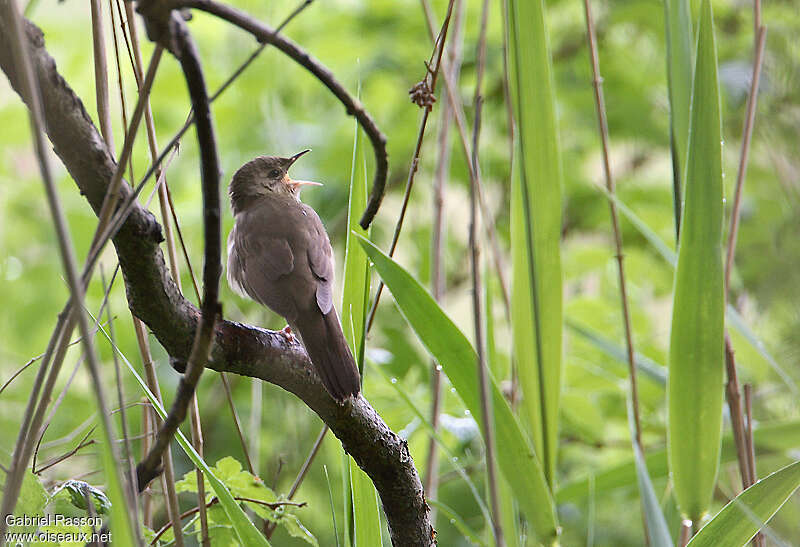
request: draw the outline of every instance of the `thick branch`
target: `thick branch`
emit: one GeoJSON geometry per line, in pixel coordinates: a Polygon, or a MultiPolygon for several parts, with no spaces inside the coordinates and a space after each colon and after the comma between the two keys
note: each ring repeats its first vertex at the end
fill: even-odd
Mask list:
{"type": "MultiPolygon", "coordinates": [[[[229,321],[220,321],[215,329],[209,368],[257,378],[276,384],[299,397],[328,424],[345,449],[372,480],[381,497],[394,545],[431,545],[433,533],[420,481],[405,441],[393,433],[362,396],[341,407],[326,392],[301,345],[296,342],[289,343],[278,333],[229,321]]],[[[129,303],[133,312],[147,324],[172,357],[184,361],[188,358],[199,319],[199,310],[182,296],[170,276],[160,248],[161,230],[153,215],[137,204],[113,240],[124,276],[129,303]]],[[[41,86],[47,132],[57,153],[95,212],[99,211],[115,165],[103,141],[78,98],[58,73],[54,62],[45,49],[41,32],[29,23],[27,31],[33,64],[41,86]]],[[[0,20],[0,65],[16,90],[20,83],[9,54],[7,22],[0,20]]],[[[124,184],[119,191],[122,203],[132,190],[124,184]]]]}

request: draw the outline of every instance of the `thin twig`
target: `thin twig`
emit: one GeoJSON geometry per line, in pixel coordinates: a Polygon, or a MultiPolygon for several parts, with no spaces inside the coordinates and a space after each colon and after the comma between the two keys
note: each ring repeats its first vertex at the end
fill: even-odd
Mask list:
{"type": "MultiPolygon", "coordinates": [[[[117,354],[113,349],[116,345],[116,339],[111,306],[109,302],[106,307],[109,329],[109,334],[111,341],[118,401],[121,427],[124,444],[124,461],[126,465],[126,476],[127,480],[126,489],[133,518],[133,522],[139,523],[139,514],[138,493],[135,487],[135,461],[128,428],[127,417],[122,385],[122,375],[117,354]]],[[[109,283],[106,283],[104,272],[101,267],[101,280],[105,288],[105,300],[107,300],[119,270],[118,264],[109,283]]],[[[140,545],[141,544],[140,529],[135,525],[135,533],[140,545]]],[[[98,312],[97,319],[101,318],[102,313],[98,312]]],[[[112,410],[112,415],[116,412],[112,410]]]]}
{"type": "MultiPolygon", "coordinates": [[[[445,190],[450,169],[450,131],[453,118],[454,106],[446,94],[441,107],[438,141],[437,165],[434,177],[432,234],[431,243],[431,287],[432,295],[437,302],[441,300],[445,289],[446,278],[443,252],[446,236],[446,226],[444,219],[445,190]]],[[[447,62],[442,69],[448,73],[444,76],[457,81],[459,77],[462,54],[464,1],[458,0],[454,8],[453,37],[446,58],[447,62]]],[[[430,499],[436,499],[439,479],[439,451],[435,436],[430,436],[423,483],[426,496],[430,499]]],[[[431,406],[430,421],[434,431],[438,431],[442,389],[442,377],[441,366],[432,359],[431,390],[431,406]]],[[[429,22],[433,17],[429,2],[423,0],[423,9],[429,22]]],[[[436,522],[436,507],[431,508],[431,521],[436,522]]],[[[428,29],[433,31],[432,25],[428,29]]]]}
{"type": "MultiPolygon", "coordinates": [[[[755,463],[755,454],[753,436],[752,390],[752,385],[748,383],[744,385],[745,408],[747,421],[746,435],[745,439],[746,441],[748,469],[751,478],[754,484],[758,479],[755,463]]],[[[765,547],[765,536],[759,531],[753,538],[751,543],[755,547],[765,547]]]]}
{"type": "MultiPolygon", "coordinates": [[[[169,212],[177,220],[174,210],[168,197],[168,185],[166,179],[166,170],[160,173],[160,166],[155,170],[155,175],[159,182],[156,186],[159,199],[159,203],[171,274],[179,290],[181,290],[181,279],[171,221],[169,212]]],[[[142,80],[142,66],[138,35],[130,2],[126,2],[126,19],[131,39],[131,45],[133,68],[137,83],[142,80]]],[[[196,470],[198,503],[200,508],[201,542],[204,547],[210,547],[207,515],[203,503],[205,499],[205,488],[203,472],[198,468],[196,470]]],[[[197,400],[194,396],[190,406],[192,443],[198,454],[203,455],[203,437],[197,400]]],[[[158,146],[152,110],[149,99],[146,101],[144,114],[148,145],[152,161],[156,161],[158,157],[158,146]]],[[[177,495],[171,495],[174,488],[168,485],[168,502],[176,505],[168,510],[172,518],[178,514],[177,495]]],[[[175,481],[169,474],[171,465],[165,465],[165,479],[167,483],[175,481]]],[[[166,457],[167,461],[171,459],[171,455],[166,457]]]]}
{"type": "MultiPolygon", "coordinates": [[[[472,163],[472,155],[462,102],[455,83],[448,66],[448,61],[445,57],[442,61],[442,75],[449,104],[453,107],[453,112],[459,136],[465,163],[470,177],[476,177],[478,182],[478,197],[481,214],[492,254],[493,263],[499,280],[506,318],[510,321],[510,300],[499,241],[496,233],[494,217],[490,212],[486,202],[480,172],[474,174],[472,163]]],[[[422,0],[423,9],[432,41],[435,27],[432,10],[430,8],[429,0],[422,0]]]]}
{"type": "Polygon", "coordinates": [[[46,462],[40,467],[38,469],[34,467],[32,471],[35,474],[39,475],[48,469],[64,461],[75,454],[84,447],[92,445],[97,441],[89,438],[96,428],[92,427],[85,435],[78,444],[78,445],[64,454],[51,459],[46,462]]]}
{"type": "Polygon", "coordinates": [[[489,4],[488,0],[483,0],[479,40],[476,58],[476,82],[473,102],[475,113],[472,144],[472,164],[470,186],[470,210],[469,243],[471,253],[473,314],[480,398],[483,427],[488,488],[492,514],[492,522],[495,545],[504,546],[495,463],[494,418],[492,396],[489,385],[488,368],[485,352],[483,305],[483,289],[481,277],[481,264],[479,255],[478,230],[478,201],[479,145],[482,106],[483,102],[482,89],[486,58],[486,39],[489,4]]]}
{"type": "MultiPolygon", "coordinates": [[[[287,497],[291,501],[305,478],[310,467],[319,451],[323,441],[329,429],[327,425],[324,425],[317,437],[313,446],[306,458],[291,487],[287,497]]],[[[270,522],[265,528],[265,535],[269,540],[278,524],[270,522]]]]}
{"type": "MultiPolygon", "coordinates": [[[[633,336],[626,283],[622,237],[616,205],[609,196],[608,202],[614,239],[615,252],[616,256],[621,308],[623,319],[630,382],[632,409],[634,420],[635,441],[640,451],[644,454],[641,426],[636,365],[635,364],[633,336]]],[[[615,184],[610,167],[609,135],[603,89],[598,56],[594,22],[591,7],[590,0],[584,0],[584,6],[587,30],[587,37],[592,69],[595,104],[602,147],[603,168],[606,186],[611,197],[615,192],[615,184]]]]}
{"type": "Polygon", "coordinates": [[[108,72],[102,14],[100,0],[90,0],[92,25],[92,31],[96,97],[100,131],[113,156],[114,144],[109,101],[108,72]]]}
{"type": "MultiPolygon", "coordinates": [[[[432,101],[424,108],[405,188],[403,200],[399,216],[395,228],[388,256],[393,256],[397,245],[405,216],[419,163],[420,154],[428,119],[432,108],[432,101]]],[[[454,0],[449,0],[447,13],[432,52],[431,59],[436,58],[436,63],[432,69],[429,65],[427,74],[423,79],[432,96],[435,92],[437,78],[441,68],[442,58],[454,4],[454,0]],[[427,84],[427,80],[430,75],[430,84],[427,84]]],[[[368,318],[366,330],[370,332],[384,286],[384,282],[380,281],[368,318]]]]}
{"type": "Polygon", "coordinates": [[[680,526],[679,541],[678,543],[679,547],[686,547],[692,535],[693,521],[685,519],[681,521],[680,526]]]}
{"type": "MultiPolygon", "coordinates": [[[[760,26],[757,33],[750,93],[748,98],[741,152],[733,205],[731,215],[731,225],[729,231],[725,271],[725,289],[726,301],[730,296],[730,278],[734,260],[740,213],[741,198],[753,129],[766,33],[766,27],[760,26]]],[[[727,380],[726,385],[726,394],[737,453],[737,459],[742,480],[742,488],[745,489],[754,483],[755,477],[751,475],[748,463],[748,454],[743,411],[733,348],[729,333],[725,331],[725,360],[727,380]]],[[[761,21],[760,1],[754,7],[754,20],[761,21]]]]}
{"type": "Polygon", "coordinates": [[[748,95],[745,121],[735,188],[727,246],[727,251],[725,269],[725,289],[730,292],[730,278],[733,265],[739,224],[742,192],[744,184],[755,117],[759,86],[766,35],[766,27],[762,26],[758,30],[753,70],[749,97],[748,95]]]}

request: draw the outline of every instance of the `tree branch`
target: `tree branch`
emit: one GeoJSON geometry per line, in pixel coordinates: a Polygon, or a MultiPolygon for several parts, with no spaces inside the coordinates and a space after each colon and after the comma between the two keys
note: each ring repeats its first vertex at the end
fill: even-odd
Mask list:
{"type": "MultiPolygon", "coordinates": [[[[275,384],[296,395],[328,425],[347,451],[371,479],[380,495],[394,545],[433,545],[433,532],[421,484],[406,443],[389,428],[361,394],[349,404],[339,405],[328,395],[301,345],[297,341],[289,342],[279,333],[228,321],[220,321],[215,327],[208,368],[261,379],[275,384]]],[[[200,316],[199,310],[183,297],[169,274],[160,248],[161,228],[151,213],[137,204],[113,240],[123,273],[130,309],[144,321],[172,357],[184,361],[188,358],[200,316]]],[[[56,152],[95,212],[99,211],[116,166],[80,100],[56,70],[55,63],[45,49],[41,31],[28,22],[26,29],[34,70],[40,82],[47,132],[56,152]]],[[[7,21],[0,20],[0,65],[16,91],[21,81],[11,58],[7,21]]],[[[118,191],[122,203],[131,192],[129,185],[122,185],[118,191]]]]}

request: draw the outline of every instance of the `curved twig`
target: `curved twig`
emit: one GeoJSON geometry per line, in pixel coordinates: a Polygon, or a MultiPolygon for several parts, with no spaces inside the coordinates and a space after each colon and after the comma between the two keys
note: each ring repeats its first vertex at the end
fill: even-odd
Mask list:
{"type": "Polygon", "coordinates": [[[167,417],[162,424],[155,442],[145,458],[137,467],[138,491],[142,492],[148,483],[160,473],[160,463],[163,455],[179,426],[185,418],[197,384],[208,359],[215,323],[222,310],[218,300],[221,271],[221,218],[219,188],[220,171],[215,137],[212,125],[210,107],[200,60],[185,23],[177,14],[172,14],[169,23],[172,51],[180,63],[183,70],[196,118],[195,122],[200,152],[205,248],[203,276],[203,297],[200,316],[186,370],[179,383],[175,400],[167,417]]]}
{"type": "Polygon", "coordinates": [[[238,27],[254,36],[259,42],[272,45],[305,68],[326,86],[345,107],[347,114],[355,116],[362,128],[369,138],[375,154],[376,163],[372,189],[367,207],[359,222],[364,229],[368,228],[375,216],[383,198],[388,171],[388,154],[386,148],[386,138],[361,102],[352,96],[336,78],[332,72],[300,46],[272,28],[240,10],[212,0],[173,0],[166,2],[155,2],[151,0],[140,0],[137,9],[145,18],[151,39],[164,35],[164,26],[156,21],[163,17],[165,11],[184,8],[192,8],[201,10],[216,16],[238,27]]]}

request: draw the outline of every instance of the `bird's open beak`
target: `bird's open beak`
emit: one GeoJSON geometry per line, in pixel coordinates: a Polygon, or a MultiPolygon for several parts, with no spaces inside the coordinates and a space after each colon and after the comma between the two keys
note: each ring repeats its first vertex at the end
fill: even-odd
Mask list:
{"type": "MultiPolygon", "coordinates": [[[[295,180],[286,175],[284,178],[284,183],[293,188],[298,188],[302,186],[322,186],[322,184],[318,182],[310,181],[299,180],[295,180]]],[[[306,149],[302,151],[289,158],[289,167],[298,159],[305,154],[311,151],[310,149],[306,149]]]]}
{"type": "Polygon", "coordinates": [[[293,188],[304,186],[321,186],[324,184],[317,182],[313,181],[297,180],[292,179],[287,176],[283,182],[293,188]]]}
{"type": "Polygon", "coordinates": [[[311,151],[310,149],[306,149],[294,155],[289,158],[289,166],[290,166],[298,159],[307,153],[311,151]]]}

